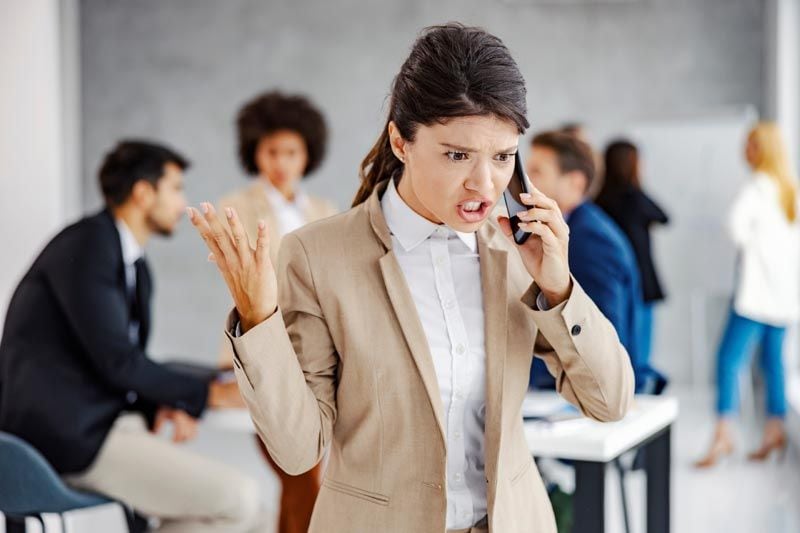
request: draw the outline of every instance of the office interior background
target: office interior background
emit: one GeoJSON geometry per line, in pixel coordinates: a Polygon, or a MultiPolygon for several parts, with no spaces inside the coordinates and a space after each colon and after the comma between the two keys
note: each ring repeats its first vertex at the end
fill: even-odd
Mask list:
{"type": "MultiPolygon", "coordinates": [[[[247,182],[237,160],[234,115],[241,104],[259,92],[273,87],[306,94],[323,109],[330,128],[329,152],[322,167],[306,184],[308,190],[333,200],[341,210],[348,208],[358,184],[357,167],[383,126],[390,83],[421,27],[452,20],[483,27],[505,40],[526,78],[531,133],[574,121],[583,123],[596,150],[618,135],[632,138],[642,149],[645,187],[671,215],[671,224],[654,232],[655,255],[669,297],[657,311],[653,363],[671,377],[670,391],[682,400],[673,449],[673,531],[800,531],[800,468],[795,449],[783,463],[756,467],[743,463],[699,474],[690,464],[706,448],[712,429],[715,350],[733,289],[735,250],[723,231],[724,216],[739,187],[749,178],[742,151],[748,129],[760,118],[779,121],[796,164],[800,157],[800,2],[793,0],[408,0],[397,2],[385,0],[228,0],[0,0],[0,229],[3,257],[0,263],[0,309],[4,311],[15,285],[41,247],[64,224],[102,207],[95,174],[103,154],[121,137],[143,137],[161,140],[188,155],[193,164],[186,181],[189,202],[212,201],[247,182]]],[[[181,358],[204,363],[216,362],[222,324],[231,302],[201,242],[185,219],[171,240],[154,239],[147,252],[155,276],[154,327],[149,352],[160,358],[181,358]]],[[[203,430],[193,447],[246,469],[274,494],[276,482],[262,465],[251,439],[203,430]]],[[[800,344],[795,326],[786,347],[791,441],[800,444],[800,344]]],[[[745,449],[759,443],[759,419],[744,412],[740,429],[745,449]]],[[[634,529],[643,532],[637,496],[643,485],[634,477],[631,482],[634,529]]],[[[754,399],[760,401],[757,365],[753,365],[754,399]]]]}

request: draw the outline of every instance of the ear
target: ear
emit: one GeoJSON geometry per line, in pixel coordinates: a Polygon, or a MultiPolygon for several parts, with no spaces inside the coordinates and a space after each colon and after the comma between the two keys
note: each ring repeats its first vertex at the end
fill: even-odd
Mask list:
{"type": "Polygon", "coordinates": [[[405,163],[407,156],[407,151],[408,143],[401,135],[394,121],[390,121],[388,125],[388,132],[391,148],[395,156],[403,163],[405,163]]]}
{"type": "Polygon", "coordinates": [[[586,194],[589,188],[589,182],[586,176],[582,171],[574,170],[564,175],[569,181],[572,188],[580,192],[581,196],[582,195],[586,194]]]}
{"type": "Polygon", "coordinates": [[[140,179],[133,184],[130,197],[129,199],[139,206],[148,207],[155,197],[156,193],[155,188],[150,182],[144,179],[140,179]]]}

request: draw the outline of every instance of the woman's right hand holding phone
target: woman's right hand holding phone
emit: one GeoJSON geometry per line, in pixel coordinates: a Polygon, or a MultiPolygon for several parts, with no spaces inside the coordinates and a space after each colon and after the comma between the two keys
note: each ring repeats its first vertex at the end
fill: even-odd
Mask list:
{"type": "Polygon", "coordinates": [[[226,208],[224,214],[227,224],[221,220],[211,203],[202,203],[199,211],[190,207],[187,210],[189,218],[203,239],[211,253],[210,257],[219,269],[233,298],[240,320],[241,331],[245,332],[267,319],[277,311],[277,283],[275,270],[269,255],[269,235],[266,225],[263,221],[259,221],[257,241],[254,249],[251,245],[246,233],[234,208],[226,208]]]}

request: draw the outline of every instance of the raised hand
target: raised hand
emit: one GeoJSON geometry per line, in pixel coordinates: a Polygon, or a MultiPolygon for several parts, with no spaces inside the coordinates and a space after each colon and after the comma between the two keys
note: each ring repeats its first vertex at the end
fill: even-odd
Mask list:
{"type": "MultiPolygon", "coordinates": [[[[520,229],[532,234],[535,238],[530,238],[521,246],[515,244],[529,273],[534,279],[551,306],[557,305],[568,298],[571,290],[571,282],[568,259],[569,228],[556,202],[545,195],[536,188],[532,188],[531,194],[522,194],[520,198],[523,204],[532,208],[527,211],[519,212],[520,229]]],[[[509,217],[500,216],[497,221],[508,238],[514,243],[509,217]]]]}
{"type": "Polygon", "coordinates": [[[259,221],[257,241],[253,249],[238,216],[233,208],[227,208],[225,212],[226,224],[218,217],[215,208],[209,203],[204,203],[199,207],[202,214],[193,208],[187,208],[189,218],[205,242],[230,291],[240,318],[240,323],[243,333],[270,317],[277,309],[277,283],[274,267],[269,256],[269,235],[266,225],[263,221],[259,221]]]}

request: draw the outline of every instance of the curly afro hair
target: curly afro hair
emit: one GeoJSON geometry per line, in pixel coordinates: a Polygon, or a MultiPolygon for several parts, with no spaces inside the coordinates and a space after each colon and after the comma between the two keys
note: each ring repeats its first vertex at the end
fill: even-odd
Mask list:
{"type": "Polygon", "coordinates": [[[304,138],[308,153],[308,161],[303,174],[304,178],[316,170],[324,158],[327,141],[327,128],[323,114],[306,98],[299,95],[287,95],[277,91],[271,91],[259,95],[244,105],[239,111],[237,117],[237,126],[239,141],[239,159],[246,172],[251,175],[258,175],[258,170],[255,159],[256,148],[263,137],[279,130],[290,130],[298,133],[304,138]]]}

